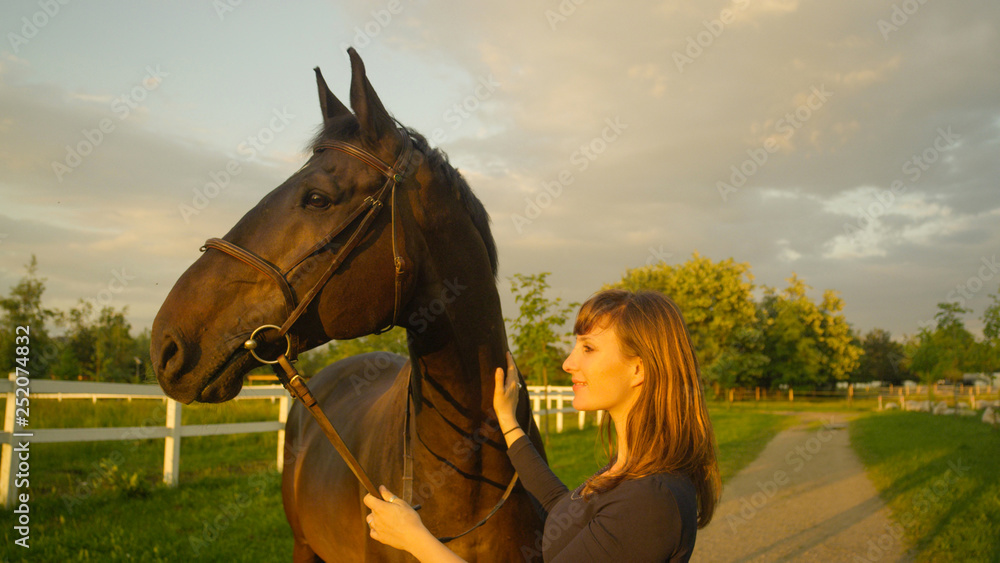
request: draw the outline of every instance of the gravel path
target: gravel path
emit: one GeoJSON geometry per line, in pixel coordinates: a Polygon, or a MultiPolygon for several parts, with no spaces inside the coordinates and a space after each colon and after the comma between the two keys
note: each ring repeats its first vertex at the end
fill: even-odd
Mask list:
{"type": "Polygon", "coordinates": [[[788,413],[799,418],[795,426],[778,434],[755,460],[725,486],[722,500],[710,525],[699,531],[692,562],[768,562],[773,561],[858,562],[910,562],[900,527],[891,521],[888,510],[865,474],[863,466],[850,446],[847,428],[848,415],[833,413],[788,413]]]}

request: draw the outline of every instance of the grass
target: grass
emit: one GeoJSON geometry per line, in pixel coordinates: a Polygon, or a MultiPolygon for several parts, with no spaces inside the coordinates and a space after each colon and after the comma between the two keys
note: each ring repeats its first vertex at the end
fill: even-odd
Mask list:
{"type": "MultiPolygon", "coordinates": [[[[108,442],[32,444],[30,478],[31,551],[15,546],[14,513],[0,511],[0,561],[117,561],[122,560],[171,561],[180,559],[194,561],[285,561],[291,553],[291,537],[280,501],[280,476],[273,470],[276,454],[276,433],[191,437],[182,439],[180,487],[170,489],[160,484],[163,458],[163,440],[139,440],[108,442]]],[[[32,401],[32,422],[35,427],[135,426],[164,424],[165,410],[160,401],[70,401],[32,401]]],[[[771,437],[783,427],[788,417],[768,413],[711,408],[718,443],[723,479],[728,479],[755,458],[771,437]]],[[[575,486],[603,465],[592,416],[584,430],[576,429],[576,417],[567,417],[564,433],[551,432],[548,456],[555,473],[570,486],[575,486]]],[[[235,422],[277,419],[277,405],[265,400],[247,400],[216,405],[184,406],[182,414],[184,424],[235,422]]]]}
{"type": "Polygon", "coordinates": [[[901,527],[909,544],[913,546],[917,561],[1000,561],[1000,534],[997,527],[1000,513],[1000,432],[972,417],[936,416],[924,413],[890,411],[861,417],[851,423],[852,445],[868,469],[868,475],[892,511],[895,522],[901,527]]]}

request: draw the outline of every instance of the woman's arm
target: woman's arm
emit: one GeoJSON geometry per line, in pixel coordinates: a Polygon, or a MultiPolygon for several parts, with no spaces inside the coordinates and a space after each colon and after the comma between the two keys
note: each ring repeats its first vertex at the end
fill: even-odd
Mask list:
{"type": "Polygon", "coordinates": [[[379,542],[410,553],[421,562],[448,563],[465,562],[432,535],[423,524],[417,512],[383,486],[379,486],[383,501],[369,494],[364,497],[364,502],[372,511],[367,518],[371,537],[379,542]]]}
{"type": "Polygon", "coordinates": [[[542,504],[546,511],[550,511],[560,499],[568,493],[568,489],[551,470],[545,461],[536,450],[524,431],[519,426],[515,415],[521,389],[521,381],[512,357],[508,351],[507,356],[507,373],[501,368],[497,368],[495,375],[494,407],[500,427],[508,447],[508,454],[526,489],[542,504]]]}

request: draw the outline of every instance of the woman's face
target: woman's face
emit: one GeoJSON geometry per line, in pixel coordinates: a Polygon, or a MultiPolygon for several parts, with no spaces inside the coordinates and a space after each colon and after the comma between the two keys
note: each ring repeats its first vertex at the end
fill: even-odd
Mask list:
{"type": "Polygon", "coordinates": [[[577,335],[574,348],[563,364],[563,369],[572,375],[574,396],[573,407],[581,411],[608,410],[614,418],[619,414],[625,414],[637,394],[643,379],[641,360],[636,357],[626,357],[621,350],[617,336],[611,327],[596,327],[588,333],[577,335]]]}

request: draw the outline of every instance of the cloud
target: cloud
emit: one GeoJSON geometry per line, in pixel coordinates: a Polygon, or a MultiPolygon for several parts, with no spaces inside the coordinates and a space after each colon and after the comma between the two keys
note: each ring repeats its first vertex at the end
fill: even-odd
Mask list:
{"type": "MultiPolygon", "coordinates": [[[[386,106],[429,135],[437,128],[444,134],[440,142],[492,213],[503,275],[553,270],[553,288],[576,301],[658,252],[681,262],[696,249],[708,257],[749,262],[759,283],[781,286],[793,269],[815,287],[841,290],[849,319],[859,327],[909,331],[998,244],[1000,104],[1000,38],[992,24],[1000,15],[999,4],[927,3],[887,37],[878,24],[892,15],[894,1],[803,2],[784,0],[695,3],[670,0],[654,3],[545,2],[463,3],[410,1],[359,48],[386,106]],[[487,97],[476,98],[476,89],[487,76],[499,85],[487,97]],[[718,184],[732,184],[737,170],[746,179],[724,200],[718,184]],[[540,212],[519,230],[513,218],[527,215],[533,203],[540,212]],[[471,99],[467,118],[452,109],[471,99]],[[608,122],[625,124],[610,140],[608,122]],[[941,144],[942,129],[961,139],[941,144]]],[[[129,297],[141,325],[207,237],[220,234],[302,162],[295,151],[275,148],[253,162],[189,222],[178,211],[239,153],[209,136],[227,123],[191,123],[185,134],[164,134],[153,121],[159,116],[139,111],[120,121],[109,105],[122,88],[83,91],[41,77],[35,63],[7,56],[0,64],[0,140],[0,194],[12,233],[40,233],[36,242],[3,241],[5,282],[31,249],[47,252],[53,295],[94,294],[112,268],[134,265],[146,294],[129,297]],[[116,128],[60,183],[51,168],[105,118],[116,128]]],[[[245,3],[225,26],[225,44],[244,44],[247,59],[287,61],[300,53],[284,50],[288,32],[274,27],[266,9],[245,3]]],[[[170,45],[138,45],[165,67],[208,76],[231,65],[232,50],[201,48],[198,58],[169,58],[170,45]]],[[[356,32],[374,19],[371,6],[346,3],[329,36],[307,46],[318,51],[356,40],[356,32]]],[[[206,82],[186,82],[179,77],[172,87],[197,91],[194,116],[229,106],[235,87],[216,97],[206,82]]],[[[346,66],[324,69],[332,86],[346,84],[346,66]]],[[[285,69],[262,63],[257,73],[283,78],[285,69]]],[[[289,15],[288,30],[305,23],[306,15],[289,15]]],[[[258,115],[239,115],[257,125],[258,115]]]]}

